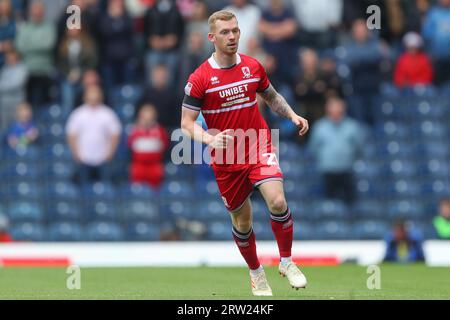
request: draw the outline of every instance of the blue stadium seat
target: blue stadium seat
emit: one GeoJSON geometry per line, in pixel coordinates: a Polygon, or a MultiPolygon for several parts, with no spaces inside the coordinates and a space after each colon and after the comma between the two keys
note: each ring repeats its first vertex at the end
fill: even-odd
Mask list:
{"type": "Polygon", "coordinates": [[[43,141],[46,145],[63,144],[65,143],[66,139],[65,130],[64,126],[62,122],[55,122],[53,123],[47,123],[47,124],[42,131],[41,134],[43,141]]]}
{"type": "Polygon", "coordinates": [[[121,225],[116,223],[108,222],[93,222],[88,225],[85,230],[87,237],[87,241],[120,241],[124,240],[124,231],[121,225]]]}
{"type": "Polygon", "coordinates": [[[351,228],[347,223],[340,221],[329,221],[325,222],[317,223],[315,231],[318,239],[327,240],[340,240],[349,239],[351,234],[350,235],[351,228]]]}
{"type": "Polygon", "coordinates": [[[422,153],[427,156],[430,160],[434,159],[438,160],[442,159],[442,160],[450,158],[450,145],[447,140],[438,140],[436,141],[426,141],[426,144],[425,142],[420,144],[419,148],[421,153],[422,153]]]}
{"type": "Polygon", "coordinates": [[[303,149],[298,143],[286,141],[281,141],[279,145],[279,161],[297,161],[297,162],[301,159],[305,158],[306,154],[306,150],[303,149]]]}
{"type": "Polygon", "coordinates": [[[17,183],[22,182],[36,182],[40,179],[42,174],[41,165],[38,163],[31,163],[25,162],[19,161],[21,162],[8,162],[3,168],[3,172],[2,176],[11,182],[17,183]]]}
{"type": "Polygon", "coordinates": [[[15,161],[31,162],[35,162],[41,160],[41,153],[39,148],[36,144],[34,145],[30,145],[26,147],[22,148],[18,148],[14,150],[10,148],[6,148],[4,149],[4,153],[5,159],[15,161]]]}
{"type": "Polygon", "coordinates": [[[82,208],[82,204],[78,201],[74,200],[67,200],[63,198],[62,199],[56,198],[50,198],[48,201],[49,214],[52,220],[52,221],[65,222],[73,221],[76,222],[80,222],[84,220],[84,216],[82,208]]]}
{"type": "Polygon", "coordinates": [[[124,218],[128,221],[139,221],[154,222],[159,219],[159,207],[156,201],[150,199],[145,200],[131,200],[124,202],[122,209],[123,215],[124,213],[124,218]]]}
{"type": "Polygon", "coordinates": [[[125,123],[129,123],[133,122],[135,115],[135,106],[131,103],[127,103],[119,104],[115,109],[116,112],[119,118],[125,123]]]}
{"type": "Polygon", "coordinates": [[[193,195],[192,187],[189,183],[183,182],[179,181],[181,182],[174,182],[164,183],[164,184],[161,189],[161,195],[163,198],[170,199],[176,198],[177,199],[191,199],[193,195]]]}
{"type": "Polygon", "coordinates": [[[389,163],[387,168],[385,169],[388,170],[392,177],[396,179],[402,179],[411,178],[417,176],[417,173],[419,169],[417,166],[415,162],[411,161],[403,160],[394,160],[389,163]]]}
{"type": "Polygon", "coordinates": [[[382,170],[381,166],[378,161],[368,160],[359,160],[355,162],[353,167],[353,171],[356,177],[362,179],[369,179],[378,178],[382,175],[382,170]]]}
{"type": "Polygon", "coordinates": [[[82,190],[83,196],[86,198],[101,199],[108,200],[112,200],[116,199],[117,195],[116,189],[115,188],[112,184],[100,182],[95,182],[97,183],[86,185],[82,190]]]}
{"type": "Polygon", "coordinates": [[[296,180],[292,179],[288,174],[284,173],[285,177],[289,177],[290,178],[285,178],[284,183],[284,188],[286,195],[287,199],[306,199],[310,194],[311,182],[313,181],[306,181],[300,178],[296,180]]]}
{"type": "Polygon", "coordinates": [[[79,188],[77,185],[69,182],[63,183],[65,182],[61,182],[54,184],[50,184],[47,191],[47,196],[49,199],[54,198],[69,200],[79,200],[79,199],[81,195],[79,188]]]}
{"type": "Polygon", "coordinates": [[[446,111],[444,106],[438,103],[435,102],[437,102],[434,98],[432,101],[426,100],[418,101],[418,102],[415,107],[414,114],[415,115],[417,120],[440,120],[444,118],[446,114],[446,111]]]}
{"type": "Polygon", "coordinates": [[[128,184],[128,183],[123,186],[118,191],[123,200],[132,199],[144,199],[142,200],[155,198],[157,196],[157,192],[146,184],[136,184],[138,183],[128,184]]]}
{"type": "Polygon", "coordinates": [[[200,215],[194,208],[189,201],[185,201],[176,200],[174,201],[166,202],[160,205],[161,219],[175,219],[179,218],[192,219],[201,219],[200,215]]]}
{"type": "Polygon", "coordinates": [[[129,103],[136,104],[140,98],[142,94],[142,90],[141,86],[135,85],[130,85],[126,85],[120,86],[116,88],[110,92],[110,100],[115,102],[116,103],[129,103]]]}
{"type": "Polygon", "coordinates": [[[432,159],[422,165],[421,171],[425,172],[428,175],[434,179],[439,179],[443,178],[450,177],[450,163],[444,159],[432,159]]]}
{"type": "Polygon", "coordinates": [[[144,222],[139,222],[132,224],[127,227],[127,240],[136,241],[158,241],[160,238],[160,231],[157,225],[144,222]]]}
{"type": "Polygon", "coordinates": [[[420,186],[418,182],[414,179],[400,179],[396,180],[394,179],[389,185],[389,191],[392,197],[403,198],[415,198],[419,196],[420,196],[421,192],[420,191],[420,186]]]}
{"type": "Polygon", "coordinates": [[[60,121],[63,122],[64,120],[64,116],[63,109],[60,105],[56,104],[51,104],[53,105],[46,106],[40,107],[42,108],[37,108],[38,111],[35,116],[37,121],[38,120],[44,122],[56,121],[60,121]]]}
{"type": "Polygon", "coordinates": [[[204,221],[229,221],[230,217],[223,202],[219,199],[215,199],[217,200],[213,200],[199,201],[195,206],[195,217],[204,221]]]}
{"type": "Polygon", "coordinates": [[[47,157],[51,160],[57,160],[71,162],[73,161],[72,155],[70,149],[67,144],[63,143],[57,143],[55,144],[49,145],[46,149],[46,153],[47,157]]]}
{"type": "Polygon", "coordinates": [[[384,235],[390,230],[388,224],[383,221],[371,220],[365,220],[354,223],[352,229],[352,233],[356,239],[365,240],[378,240],[383,239],[384,235]]]}
{"type": "Polygon", "coordinates": [[[311,240],[316,239],[315,226],[311,223],[310,223],[302,221],[297,221],[294,226],[294,239],[297,240],[311,240]]]}
{"type": "Polygon", "coordinates": [[[318,219],[328,220],[329,219],[344,219],[350,216],[350,210],[347,205],[343,202],[338,200],[327,200],[323,201],[320,201],[313,204],[310,208],[311,214],[318,219]]]}
{"type": "Polygon", "coordinates": [[[375,135],[380,138],[383,139],[400,140],[407,139],[409,136],[409,132],[408,127],[404,124],[393,121],[386,121],[386,122],[379,124],[375,127],[375,135]]]}
{"type": "Polygon", "coordinates": [[[388,215],[392,220],[401,219],[415,219],[420,218],[426,214],[423,204],[418,201],[408,200],[398,200],[396,201],[392,201],[388,204],[387,211],[388,215]]]}
{"type": "Polygon", "coordinates": [[[10,185],[9,188],[8,192],[8,196],[13,199],[39,200],[41,196],[41,189],[37,183],[37,182],[30,183],[28,182],[18,182],[20,183],[10,185]]]}
{"type": "Polygon", "coordinates": [[[442,140],[448,138],[447,128],[445,123],[438,122],[434,121],[423,121],[422,124],[421,122],[417,131],[418,132],[417,136],[423,139],[434,140],[442,140]]]}
{"type": "Polygon", "coordinates": [[[373,179],[358,179],[356,182],[356,187],[358,198],[363,200],[376,199],[380,199],[388,196],[388,192],[386,186],[385,181],[381,179],[371,180],[373,179]]]}
{"type": "Polygon", "coordinates": [[[43,213],[41,208],[38,203],[26,202],[17,202],[19,203],[14,203],[10,205],[9,212],[9,216],[12,223],[23,222],[39,222],[43,220],[43,213]]]}
{"type": "Polygon", "coordinates": [[[88,214],[90,220],[103,221],[114,221],[118,219],[119,215],[118,210],[114,203],[107,201],[99,199],[85,201],[84,207],[88,214]]]}
{"type": "Polygon", "coordinates": [[[365,219],[382,218],[387,216],[387,214],[384,203],[378,200],[367,200],[359,199],[352,207],[352,215],[354,218],[365,219]]]}
{"type": "MultiPolygon", "coordinates": [[[[269,221],[254,221],[253,226],[253,230],[257,239],[260,240],[275,240],[272,229],[271,230],[271,225],[269,221]]],[[[230,229],[231,227],[231,222],[228,222],[227,225],[230,229]]]]}
{"type": "Polygon", "coordinates": [[[44,228],[41,224],[37,223],[31,223],[27,223],[17,224],[11,228],[11,234],[12,238],[16,241],[42,241],[46,240],[45,232],[44,228]]]}
{"type": "Polygon", "coordinates": [[[413,222],[414,229],[421,233],[425,240],[426,239],[438,239],[438,236],[435,228],[431,220],[427,221],[417,221],[413,222]]]}
{"type": "Polygon", "coordinates": [[[55,223],[50,226],[48,230],[49,234],[49,238],[51,241],[64,242],[83,241],[83,230],[80,224],[74,223],[63,222],[61,223],[55,223]]]}
{"type": "Polygon", "coordinates": [[[62,161],[57,161],[53,162],[51,161],[46,163],[46,173],[49,178],[57,180],[68,180],[72,178],[74,173],[74,166],[72,162],[62,161]]]}
{"type": "Polygon", "coordinates": [[[227,240],[232,240],[232,232],[231,228],[230,223],[218,222],[212,222],[208,224],[207,228],[208,232],[207,236],[207,240],[222,240],[220,241],[227,240]]]}
{"type": "Polygon", "coordinates": [[[294,219],[299,221],[302,222],[306,220],[311,221],[316,219],[317,218],[314,214],[311,209],[311,206],[309,205],[310,201],[304,201],[292,200],[294,201],[289,200],[288,203],[289,208],[294,219]]]}

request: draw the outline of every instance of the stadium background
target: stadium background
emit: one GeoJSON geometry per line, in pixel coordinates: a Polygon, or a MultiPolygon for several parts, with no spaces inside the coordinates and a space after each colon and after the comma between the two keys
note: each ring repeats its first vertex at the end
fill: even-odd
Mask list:
{"type": "MultiPolygon", "coordinates": [[[[393,71],[399,55],[403,52],[402,37],[409,31],[421,32],[429,10],[438,4],[433,1],[371,1],[329,0],[330,12],[317,11],[309,1],[310,13],[308,21],[302,22],[296,14],[303,11],[299,0],[294,10],[287,11],[297,19],[299,27],[292,38],[278,45],[265,45],[264,38],[248,50],[264,59],[273,83],[298,112],[305,115],[304,101],[323,106],[329,90],[342,96],[347,103],[350,115],[358,121],[365,139],[360,152],[352,167],[356,199],[350,204],[340,200],[326,199],[317,162],[308,147],[308,139],[298,140],[288,124],[269,113],[264,113],[273,128],[281,128],[280,160],[285,176],[286,195],[298,225],[295,236],[296,240],[356,240],[383,239],[393,223],[400,219],[409,220],[426,239],[436,238],[432,222],[438,211],[439,199],[450,195],[450,91],[448,71],[442,68],[434,70],[442,78],[428,85],[400,88],[392,83],[393,71]],[[328,89],[304,94],[295,87],[302,75],[298,52],[306,52],[305,48],[311,48],[319,56],[318,68],[326,67],[327,74],[321,76],[328,89]],[[371,3],[382,7],[382,30],[370,32],[370,45],[352,51],[352,25],[355,20],[368,17],[365,10],[371,3]],[[335,6],[339,8],[339,14],[330,9],[335,6]],[[372,45],[380,50],[374,53],[372,45]]],[[[170,162],[170,152],[166,155],[164,183],[157,189],[130,183],[128,171],[130,160],[126,139],[143,95],[151,89],[148,78],[153,68],[146,61],[149,50],[145,38],[145,14],[155,1],[123,1],[133,29],[114,35],[99,32],[98,22],[107,23],[107,1],[86,1],[82,12],[83,32],[90,33],[98,52],[94,66],[101,78],[107,104],[116,112],[124,128],[116,155],[108,166],[113,173],[112,181],[102,181],[81,187],[71,180],[76,167],[66,140],[65,127],[70,107],[64,103],[62,85],[65,75],[59,65],[58,48],[63,37],[69,1],[46,1],[45,22],[59,30],[50,52],[54,69],[49,76],[49,101],[31,102],[40,136],[37,142],[27,147],[14,150],[8,147],[4,129],[0,157],[0,216],[7,217],[8,230],[14,241],[98,241],[231,240],[229,218],[220,199],[214,179],[207,167],[186,165],[176,166],[170,162]],[[106,73],[112,65],[105,56],[125,43],[132,43],[132,49],[125,53],[116,77],[106,73]]],[[[177,61],[169,72],[169,86],[153,96],[162,124],[170,132],[178,127],[183,88],[188,75],[204,58],[210,55],[212,47],[199,42],[204,35],[208,13],[229,5],[228,1],[208,1],[178,0],[176,4],[179,20],[180,41],[169,54],[177,61]],[[201,16],[202,2],[208,10],[201,16]]],[[[255,216],[255,231],[259,240],[273,240],[267,213],[261,198],[256,195],[254,202],[255,216]]],[[[26,23],[28,1],[12,0],[15,24],[26,23]]],[[[253,11],[267,10],[270,0],[251,1],[253,11]]],[[[242,28],[256,29],[249,20],[239,22],[242,28]]],[[[425,50],[432,55],[432,49],[426,41],[425,50]]],[[[160,61],[173,61],[163,54],[160,61]]],[[[0,26],[0,35],[7,34],[6,29],[0,26]]],[[[324,1],[315,1],[319,9],[324,1]]],[[[450,27],[444,42],[450,38],[450,27]]]]}

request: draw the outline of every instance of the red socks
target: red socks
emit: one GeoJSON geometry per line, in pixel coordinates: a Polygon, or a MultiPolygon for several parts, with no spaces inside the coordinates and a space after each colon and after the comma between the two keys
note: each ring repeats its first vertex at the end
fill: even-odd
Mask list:
{"type": "Polygon", "coordinates": [[[260,263],[257,256],[256,245],[256,239],[252,229],[246,234],[239,232],[234,226],[232,230],[233,234],[233,237],[236,243],[250,270],[255,270],[260,267],[260,263]]]}
{"type": "Polygon", "coordinates": [[[281,258],[287,257],[291,257],[292,244],[293,240],[293,226],[294,224],[289,207],[286,212],[280,215],[275,215],[271,213],[271,224],[273,232],[277,242],[281,258]]]}

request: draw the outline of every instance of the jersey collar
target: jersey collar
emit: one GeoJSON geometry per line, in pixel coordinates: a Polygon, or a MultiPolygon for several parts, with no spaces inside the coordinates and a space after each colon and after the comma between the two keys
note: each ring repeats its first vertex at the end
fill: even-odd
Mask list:
{"type": "MultiPolygon", "coordinates": [[[[210,65],[213,69],[229,69],[227,68],[221,68],[218,64],[214,58],[214,54],[212,54],[208,61],[210,65]]],[[[241,58],[239,54],[237,52],[236,54],[236,64],[234,65],[239,65],[241,62],[241,58]]]]}

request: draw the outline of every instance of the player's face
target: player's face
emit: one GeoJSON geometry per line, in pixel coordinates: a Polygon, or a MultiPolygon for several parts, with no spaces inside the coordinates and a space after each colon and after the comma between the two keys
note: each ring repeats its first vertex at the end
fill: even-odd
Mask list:
{"type": "Polygon", "coordinates": [[[216,21],[214,28],[209,35],[209,40],[215,44],[216,50],[226,54],[232,55],[237,53],[239,43],[240,35],[240,30],[236,18],[228,21],[220,20],[216,21]]]}

